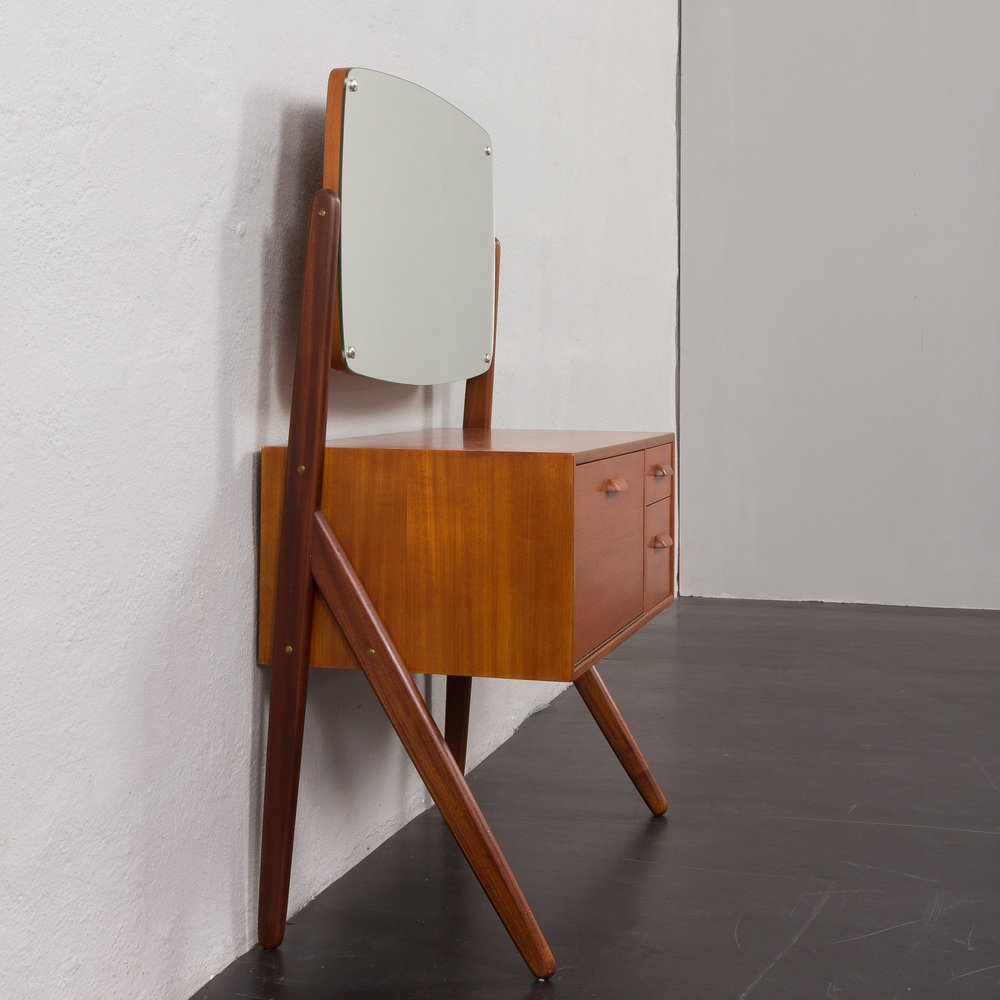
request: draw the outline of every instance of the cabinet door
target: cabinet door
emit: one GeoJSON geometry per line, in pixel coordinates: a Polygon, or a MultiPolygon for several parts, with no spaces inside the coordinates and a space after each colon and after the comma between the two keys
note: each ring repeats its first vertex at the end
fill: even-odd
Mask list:
{"type": "Polygon", "coordinates": [[[643,559],[642,550],[644,491],[644,452],[640,451],[577,466],[575,481],[574,568],[574,616],[573,657],[575,662],[641,615],[643,610],[643,559]]]}

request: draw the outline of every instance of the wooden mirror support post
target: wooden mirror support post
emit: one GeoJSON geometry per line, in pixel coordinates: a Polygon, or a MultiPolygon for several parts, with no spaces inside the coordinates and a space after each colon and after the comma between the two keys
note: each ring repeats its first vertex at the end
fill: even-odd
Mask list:
{"type": "MultiPolygon", "coordinates": [[[[495,244],[494,313],[493,347],[490,366],[486,372],[467,381],[464,405],[463,430],[488,430],[492,423],[493,388],[496,354],[496,341],[499,289],[501,247],[498,239],[495,244]]],[[[471,703],[472,676],[452,676],[447,677],[446,691],[445,739],[458,765],[464,772],[466,763],[469,718],[471,703]]]]}

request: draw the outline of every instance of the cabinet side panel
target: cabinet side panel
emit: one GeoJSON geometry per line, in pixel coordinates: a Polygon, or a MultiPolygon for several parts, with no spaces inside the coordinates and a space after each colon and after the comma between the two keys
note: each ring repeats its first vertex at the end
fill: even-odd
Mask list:
{"type": "MultiPolygon", "coordinates": [[[[410,449],[331,449],[326,451],[321,508],[370,595],[408,668],[414,672],[567,681],[572,679],[574,457],[570,455],[471,453],[410,449]]],[[[266,449],[262,465],[261,555],[259,658],[270,662],[275,579],[285,448],[266,449]]],[[[315,610],[311,662],[313,666],[354,667],[354,659],[327,605],[318,598],[315,610]]]]}
{"type": "Polygon", "coordinates": [[[323,507],[409,669],[415,672],[554,680],[571,679],[572,563],[571,501],[573,477],[573,456],[555,455],[462,453],[427,450],[338,450],[324,483],[323,507]]]}
{"type": "MultiPolygon", "coordinates": [[[[405,547],[406,542],[405,499],[408,486],[408,473],[404,461],[411,454],[365,449],[330,449],[326,453],[320,509],[337,536],[405,660],[406,656],[390,618],[404,600],[408,584],[403,571],[408,571],[405,547]]],[[[324,666],[357,666],[341,630],[325,602],[318,597],[313,638],[313,664],[324,666]]]]}

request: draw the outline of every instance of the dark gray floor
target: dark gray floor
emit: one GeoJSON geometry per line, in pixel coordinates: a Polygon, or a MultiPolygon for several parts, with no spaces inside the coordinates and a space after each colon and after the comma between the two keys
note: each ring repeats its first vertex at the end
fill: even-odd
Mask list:
{"type": "Polygon", "coordinates": [[[296,916],[280,951],[251,950],[196,994],[196,1000],[346,998],[437,1000],[718,999],[902,1000],[1000,997],[1000,613],[686,599],[627,643],[601,669],[671,802],[669,820],[651,820],[574,691],[567,692],[471,774],[471,783],[561,965],[549,984],[533,983],[435,811],[415,820],[296,916]]]}

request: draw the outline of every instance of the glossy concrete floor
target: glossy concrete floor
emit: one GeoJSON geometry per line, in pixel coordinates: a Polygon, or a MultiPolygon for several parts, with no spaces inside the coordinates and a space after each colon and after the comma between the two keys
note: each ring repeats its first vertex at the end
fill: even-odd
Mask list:
{"type": "Polygon", "coordinates": [[[470,775],[473,788],[550,942],[561,968],[549,983],[533,982],[435,811],[414,821],[294,917],[281,950],[248,952],[196,994],[197,1000],[342,998],[438,1000],[667,1000],[807,1000],[902,1000],[1000,997],[1000,613],[686,599],[621,647],[601,669],[671,802],[668,820],[651,819],[573,690],[569,690],[470,775]]]}

